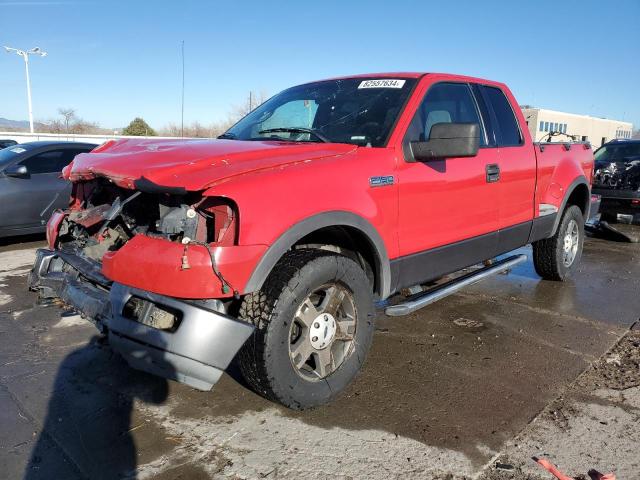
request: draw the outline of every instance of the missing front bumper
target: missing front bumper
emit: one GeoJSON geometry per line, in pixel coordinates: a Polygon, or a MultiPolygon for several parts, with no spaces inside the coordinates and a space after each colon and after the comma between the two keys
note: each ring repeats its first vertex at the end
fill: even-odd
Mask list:
{"type": "MultiPolygon", "coordinates": [[[[133,368],[182,382],[200,390],[210,390],[218,380],[237,352],[252,333],[254,327],[223,314],[177,299],[111,282],[101,274],[95,264],[70,253],[39,249],[29,280],[29,287],[45,298],[59,298],[95,323],[99,330],[108,334],[111,347],[123,356],[133,368]],[[136,321],[125,316],[125,306],[134,297],[150,305],[176,313],[176,325],[167,331],[150,326],[140,318],[136,321]]],[[[154,309],[146,308],[143,316],[154,309]]]]}

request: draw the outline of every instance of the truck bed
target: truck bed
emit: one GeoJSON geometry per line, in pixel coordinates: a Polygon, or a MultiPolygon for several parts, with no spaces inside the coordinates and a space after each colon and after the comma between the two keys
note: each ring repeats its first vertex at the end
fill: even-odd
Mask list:
{"type": "Polygon", "coordinates": [[[570,167],[575,166],[576,161],[579,162],[586,178],[591,182],[593,174],[593,152],[589,142],[534,142],[538,173],[536,188],[535,211],[535,218],[540,215],[539,204],[551,204],[559,208],[565,193],[562,185],[569,185],[573,179],[564,177],[574,170],[570,167]]]}

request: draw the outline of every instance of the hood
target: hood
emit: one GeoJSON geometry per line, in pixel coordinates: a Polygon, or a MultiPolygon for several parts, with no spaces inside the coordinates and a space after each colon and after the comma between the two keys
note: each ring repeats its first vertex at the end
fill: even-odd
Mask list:
{"type": "Polygon", "coordinates": [[[98,177],[104,177],[125,188],[134,188],[134,181],[143,178],[158,185],[195,191],[205,189],[224,179],[258,170],[271,169],[294,163],[311,161],[319,158],[343,155],[355,150],[357,146],[346,144],[276,142],[272,141],[206,140],[180,140],[176,139],[152,140],[126,139],[108,142],[90,153],[78,155],[63,172],[63,176],[71,181],[86,180],[98,177]]]}

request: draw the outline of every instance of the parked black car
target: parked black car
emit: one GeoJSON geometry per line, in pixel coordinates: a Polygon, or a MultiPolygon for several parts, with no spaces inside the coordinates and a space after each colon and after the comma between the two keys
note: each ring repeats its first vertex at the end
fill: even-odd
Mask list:
{"type": "Polygon", "coordinates": [[[41,141],[19,144],[0,150],[0,237],[41,232],[45,230],[46,223],[51,213],[57,208],[65,208],[68,204],[72,185],[60,177],[61,170],[78,154],[90,151],[98,145],[85,143],[41,141]]]}
{"type": "Polygon", "coordinates": [[[614,140],[597,149],[595,153],[595,173],[592,193],[601,195],[602,199],[601,208],[602,218],[606,220],[615,220],[618,214],[634,215],[636,221],[640,220],[640,140],[614,140]]]}
{"type": "Polygon", "coordinates": [[[16,140],[4,139],[0,139],[0,150],[8,147],[16,145],[18,142],[14,141],[16,140]]]}

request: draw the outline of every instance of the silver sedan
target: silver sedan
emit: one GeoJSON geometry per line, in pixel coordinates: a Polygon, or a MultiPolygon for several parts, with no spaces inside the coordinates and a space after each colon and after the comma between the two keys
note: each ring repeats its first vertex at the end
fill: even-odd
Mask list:
{"type": "Polygon", "coordinates": [[[32,142],[15,145],[0,150],[0,237],[43,232],[49,217],[56,208],[65,208],[68,204],[71,191],[71,184],[61,178],[61,170],[72,161],[77,154],[88,152],[98,145],[74,142],[45,141],[47,142],[32,142]]]}

